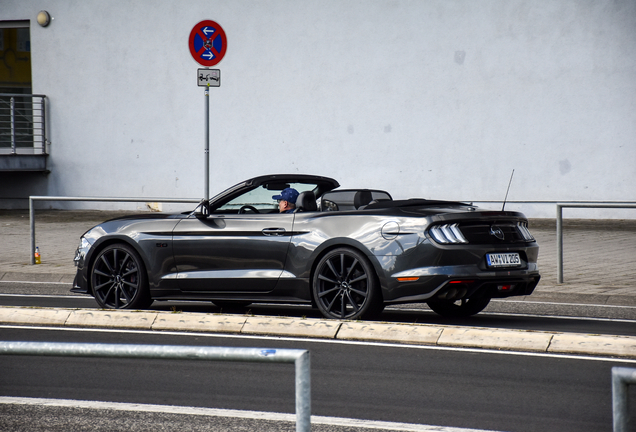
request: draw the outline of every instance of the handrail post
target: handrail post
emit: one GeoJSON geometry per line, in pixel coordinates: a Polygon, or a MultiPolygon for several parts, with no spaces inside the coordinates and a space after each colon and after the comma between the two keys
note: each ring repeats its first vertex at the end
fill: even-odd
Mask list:
{"type": "Polygon", "coordinates": [[[297,432],[310,432],[311,428],[311,372],[309,352],[308,350],[295,360],[296,392],[296,428],[297,432]]]}
{"type": "Polygon", "coordinates": [[[311,373],[309,351],[296,349],[273,349],[251,348],[155,345],[80,343],[0,341],[0,355],[18,355],[107,358],[125,358],[150,359],[228,361],[294,363],[295,368],[296,432],[311,432],[311,392],[310,379],[311,373]]]}
{"type": "Polygon", "coordinates": [[[117,198],[95,197],[71,197],[49,196],[29,196],[30,237],[31,247],[31,257],[30,261],[33,266],[35,263],[35,258],[34,256],[36,248],[35,223],[35,216],[34,201],[78,201],[103,202],[155,202],[178,203],[199,203],[201,200],[191,199],[179,199],[143,197],[133,198],[117,198]]]}
{"type": "Polygon", "coordinates": [[[613,432],[627,432],[628,430],[629,417],[628,406],[628,384],[636,384],[636,369],[621,367],[612,367],[612,391],[613,413],[613,432]]]}
{"type": "Polygon", "coordinates": [[[31,251],[30,256],[30,261],[31,265],[35,265],[35,252],[36,248],[35,233],[35,217],[34,200],[30,195],[29,200],[29,207],[30,229],[30,247],[31,251]]]}
{"type": "Polygon", "coordinates": [[[11,148],[11,152],[12,154],[16,154],[15,129],[15,98],[11,96],[10,101],[10,132],[11,148]]]}
{"type": "Polygon", "coordinates": [[[40,99],[41,109],[41,136],[42,154],[46,154],[47,153],[46,148],[46,122],[45,101],[45,97],[41,97],[40,99]]]}
{"type": "Polygon", "coordinates": [[[556,208],[557,211],[556,216],[556,221],[557,225],[556,229],[557,239],[557,283],[562,285],[563,281],[563,232],[562,209],[562,205],[557,203],[556,208]]]}
{"type": "Polygon", "coordinates": [[[632,202],[557,202],[556,205],[557,215],[556,213],[557,223],[557,283],[562,284],[564,279],[563,272],[563,227],[562,212],[564,207],[573,208],[636,208],[636,203],[632,202]]]}

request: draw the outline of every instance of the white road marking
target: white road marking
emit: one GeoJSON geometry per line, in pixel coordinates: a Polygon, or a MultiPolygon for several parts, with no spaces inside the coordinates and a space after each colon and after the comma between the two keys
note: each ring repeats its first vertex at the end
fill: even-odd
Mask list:
{"type": "MultiPolygon", "coordinates": [[[[296,414],[274,413],[267,412],[221,409],[143,404],[71,400],[63,399],[30,398],[10,397],[0,397],[0,403],[5,404],[33,405],[55,407],[126,411],[174,414],[208,416],[273,421],[296,422],[296,414]]],[[[379,429],[397,431],[424,432],[430,431],[443,432],[496,432],[484,430],[402,423],[354,419],[322,416],[311,416],[311,423],[316,424],[373,429],[379,429]]]]}
{"type": "Polygon", "coordinates": [[[72,283],[68,282],[47,282],[27,281],[16,281],[0,280],[0,284],[3,283],[25,284],[36,284],[57,285],[72,285],[72,283]]]}
{"type": "Polygon", "coordinates": [[[509,317],[511,316],[518,317],[541,318],[560,319],[569,320],[575,320],[579,321],[583,320],[590,321],[615,322],[631,323],[635,323],[636,320],[625,319],[607,318],[585,317],[572,316],[552,315],[523,314],[521,313],[505,313],[487,312],[483,312],[479,315],[496,316],[505,316],[509,317]]]}
{"type": "Polygon", "coordinates": [[[575,303],[549,302],[536,301],[524,300],[513,300],[493,299],[492,301],[500,303],[508,303],[531,304],[538,304],[561,305],[573,306],[592,307],[619,308],[636,309],[636,306],[612,305],[585,304],[575,303]]]}
{"type": "Polygon", "coordinates": [[[54,295],[32,294],[7,294],[1,293],[0,297],[20,297],[39,298],[72,299],[92,299],[93,297],[87,294],[67,295],[54,295]]]}
{"type": "Polygon", "coordinates": [[[72,328],[60,327],[30,326],[7,325],[0,325],[0,328],[17,329],[88,332],[156,335],[160,334],[164,335],[194,337],[199,337],[258,340],[273,341],[284,341],[329,344],[373,346],[380,347],[445,351],[485,354],[489,354],[567,359],[603,362],[636,364],[636,359],[626,359],[611,357],[593,356],[535,352],[508,351],[489,349],[438,346],[428,345],[417,345],[397,343],[362,341],[341,340],[337,339],[319,339],[273,336],[229,334],[180,332],[176,331],[164,331],[121,329],[72,328]]]}

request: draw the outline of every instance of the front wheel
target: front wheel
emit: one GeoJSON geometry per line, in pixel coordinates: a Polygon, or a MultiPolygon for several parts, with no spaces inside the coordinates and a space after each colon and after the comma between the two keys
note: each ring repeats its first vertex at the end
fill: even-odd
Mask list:
{"type": "Polygon", "coordinates": [[[472,316],[482,311],[489,303],[491,299],[488,297],[481,297],[483,298],[469,299],[463,299],[455,301],[449,300],[433,300],[428,302],[428,305],[433,311],[442,316],[455,318],[472,316]]]}
{"type": "Polygon", "coordinates": [[[152,300],[149,294],[147,278],[142,260],[138,253],[130,246],[122,243],[110,245],[103,249],[97,256],[91,270],[91,283],[94,296],[100,307],[111,309],[144,309],[150,306],[152,300]]]}
{"type": "Polygon", "coordinates": [[[338,248],[327,253],[318,263],[313,277],[312,288],[315,301],[318,308],[325,317],[339,319],[356,319],[371,316],[378,313],[382,310],[382,300],[372,265],[364,255],[352,248],[338,248]]]}

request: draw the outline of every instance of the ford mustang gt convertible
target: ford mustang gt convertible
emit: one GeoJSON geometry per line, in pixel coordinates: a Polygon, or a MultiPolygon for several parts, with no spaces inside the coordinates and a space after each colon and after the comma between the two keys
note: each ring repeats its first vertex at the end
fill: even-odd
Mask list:
{"type": "Polygon", "coordinates": [[[419,199],[395,200],[386,191],[366,189],[340,189],[338,181],[326,177],[306,175],[268,175],[247,180],[200,204],[194,211],[181,214],[154,213],[109,220],[91,229],[82,236],[75,258],[77,273],[72,291],[93,295],[100,307],[119,309],[145,309],[155,300],[206,300],[219,306],[242,305],[259,302],[313,304],[326,318],[355,319],[377,316],[386,305],[425,302],[438,314],[454,317],[470,316],[482,311],[491,299],[532,294],[540,279],[537,263],[538,245],[528,229],[528,220],[519,212],[483,210],[467,203],[419,199]],[[280,214],[276,198],[288,187],[299,192],[293,212],[280,214]]]}

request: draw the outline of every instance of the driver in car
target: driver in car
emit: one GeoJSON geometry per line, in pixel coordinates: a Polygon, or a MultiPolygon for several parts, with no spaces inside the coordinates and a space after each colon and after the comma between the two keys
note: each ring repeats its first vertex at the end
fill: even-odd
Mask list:
{"type": "Polygon", "coordinates": [[[276,195],[271,198],[278,200],[279,209],[280,213],[291,213],[295,210],[296,206],[296,201],[298,197],[299,193],[296,189],[292,188],[286,188],[281,191],[280,195],[276,195]]]}

